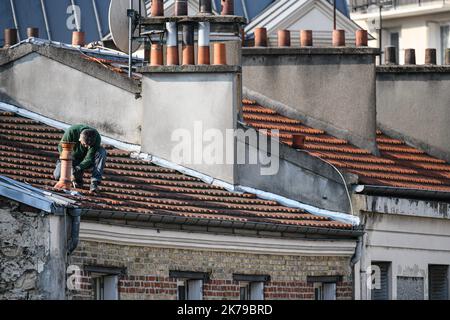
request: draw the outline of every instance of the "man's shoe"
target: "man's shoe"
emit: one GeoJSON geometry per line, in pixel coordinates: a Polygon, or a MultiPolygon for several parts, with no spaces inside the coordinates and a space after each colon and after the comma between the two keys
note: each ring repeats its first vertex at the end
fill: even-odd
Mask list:
{"type": "Polygon", "coordinates": [[[90,187],[90,192],[94,193],[98,192],[98,187],[99,183],[96,181],[92,181],[90,187]]]}

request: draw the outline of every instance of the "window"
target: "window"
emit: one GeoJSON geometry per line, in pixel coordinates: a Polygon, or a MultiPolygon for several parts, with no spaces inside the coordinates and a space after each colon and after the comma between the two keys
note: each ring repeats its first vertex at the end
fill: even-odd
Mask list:
{"type": "Polygon", "coordinates": [[[237,274],[233,274],[233,280],[240,282],[240,300],[264,300],[264,288],[265,282],[270,281],[270,276],[266,275],[253,275],[237,274]]]}
{"type": "Polygon", "coordinates": [[[429,300],[449,300],[449,295],[448,293],[449,289],[449,265],[428,265],[428,286],[429,300]]]}
{"type": "Polygon", "coordinates": [[[336,284],[342,281],[342,276],[307,276],[307,282],[313,284],[314,290],[314,296],[315,300],[336,300],[336,284]]]}
{"type": "Polygon", "coordinates": [[[178,294],[177,296],[178,300],[203,300],[203,283],[209,280],[209,274],[201,272],[177,271],[170,271],[168,275],[172,278],[178,278],[177,284],[178,294]]]}
{"type": "Polygon", "coordinates": [[[372,262],[372,274],[368,274],[367,277],[372,277],[373,281],[372,280],[371,296],[372,300],[389,300],[390,296],[390,282],[389,275],[391,263],[389,262],[372,262]]]}
{"type": "Polygon", "coordinates": [[[445,62],[445,50],[446,48],[450,48],[450,25],[444,25],[442,26],[441,27],[441,63],[444,64],[445,62]]]}
{"type": "Polygon", "coordinates": [[[101,267],[95,266],[87,266],[83,269],[90,273],[93,283],[92,282],[94,297],[95,300],[119,300],[119,276],[127,273],[124,269],[120,268],[101,267]]]}

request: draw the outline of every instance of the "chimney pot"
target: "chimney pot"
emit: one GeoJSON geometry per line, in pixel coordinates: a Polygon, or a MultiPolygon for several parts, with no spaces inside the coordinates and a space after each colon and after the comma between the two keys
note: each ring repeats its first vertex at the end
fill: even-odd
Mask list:
{"type": "Polygon", "coordinates": [[[198,39],[198,64],[201,65],[209,65],[210,63],[210,23],[208,22],[199,22],[198,39]]]}
{"type": "Polygon", "coordinates": [[[166,55],[167,65],[179,65],[179,61],[178,40],[178,28],[176,23],[174,22],[168,22],[166,23],[167,35],[167,46],[166,51],[167,49],[166,55]]]}
{"type": "Polygon", "coordinates": [[[85,44],[85,33],[81,31],[73,31],[72,36],[72,45],[75,46],[82,46],[82,48],[85,44]]]}
{"type": "Polygon", "coordinates": [[[333,30],[332,37],[332,45],[335,47],[342,47],[346,45],[345,40],[345,30],[333,30]]]}
{"type": "Polygon", "coordinates": [[[145,62],[150,63],[151,61],[151,45],[146,43],[144,49],[144,60],[145,62]]]}
{"type": "Polygon", "coordinates": [[[151,66],[159,66],[163,65],[163,54],[162,45],[160,44],[152,44],[151,47],[151,66]]]}
{"type": "Polygon", "coordinates": [[[405,49],[405,65],[415,65],[416,63],[415,49],[405,49]]]}
{"type": "Polygon", "coordinates": [[[450,48],[446,48],[445,51],[445,61],[444,61],[446,65],[450,65],[450,48]]]}
{"type": "Polygon", "coordinates": [[[151,12],[151,16],[164,16],[164,7],[163,0],[152,0],[151,12]]]}
{"type": "Polygon", "coordinates": [[[61,145],[63,150],[60,155],[61,167],[61,171],[60,178],[59,182],[55,186],[55,188],[68,190],[71,189],[72,164],[72,154],[75,143],[67,142],[62,142],[61,145]]]}
{"type": "Polygon", "coordinates": [[[356,31],[356,46],[359,47],[364,47],[368,46],[368,35],[367,30],[362,30],[362,29],[356,31]]]}
{"type": "Polygon", "coordinates": [[[18,40],[17,33],[17,29],[11,28],[4,30],[4,47],[9,47],[14,45],[17,44],[18,40]]]}
{"type": "Polygon", "coordinates": [[[182,63],[184,65],[194,65],[195,63],[194,37],[194,25],[189,23],[187,24],[183,24],[183,39],[182,54],[183,52],[182,63]]]}
{"type": "Polygon", "coordinates": [[[30,38],[39,38],[39,29],[35,27],[28,27],[27,30],[27,37],[30,38]]]}
{"type": "Polygon", "coordinates": [[[436,65],[437,63],[437,53],[436,49],[432,48],[427,48],[425,51],[425,64],[432,65],[436,65]]]}
{"type": "Polygon", "coordinates": [[[175,16],[187,16],[188,14],[188,5],[187,0],[175,0],[175,16]]]}
{"type": "Polygon", "coordinates": [[[255,47],[267,47],[267,29],[262,27],[258,27],[260,28],[255,28],[254,32],[255,40],[255,47]]]}
{"type": "Polygon", "coordinates": [[[313,37],[312,30],[301,30],[300,33],[300,41],[301,47],[309,47],[313,46],[313,37]]]}
{"type": "Polygon", "coordinates": [[[226,57],[226,47],[225,43],[214,43],[214,65],[225,65],[227,64],[226,57]]]}
{"type": "Polygon", "coordinates": [[[296,149],[302,149],[304,148],[305,136],[300,134],[294,134],[292,140],[292,147],[296,149]]]}
{"type": "Polygon", "coordinates": [[[234,15],[234,0],[221,0],[222,9],[221,14],[222,15],[234,15]]]}
{"type": "Polygon", "coordinates": [[[394,46],[386,46],[385,49],[385,64],[390,65],[394,64],[394,65],[398,64],[397,57],[397,48],[394,46]]]}
{"type": "Polygon", "coordinates": [[[199,3],[199,12],[205,14],[212,14],[212,5],[211,1],[213,0],[200,0],[199,3]]]}
{"type": "Polygon", "coordinates": [[[290,47],[291,45],[291,35],[289,30],[279,30],[278,33],[278,46],[281,47],[290,47]]]}
{"type": "Polygon", "coordinates": [[[246,37],[245,29],[243,27],[241,30],[241,35],[242,47],[245,47],[246,37]]]}

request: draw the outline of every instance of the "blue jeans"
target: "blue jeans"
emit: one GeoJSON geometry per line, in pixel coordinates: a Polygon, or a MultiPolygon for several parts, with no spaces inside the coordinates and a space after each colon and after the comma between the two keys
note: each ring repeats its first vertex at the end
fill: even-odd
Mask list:
{"type": "MultiPolygon", "coordinates": [[[[103,173],[107,156],[107,151],[102,147],[96,152],[95,156],[94,163],[92,167],[92,173],[91,182],[96,182],[99,184],[102,180],[103,173]]],[[[56,164],[56,167],[54,171],[54,176],[55,180],[59,180],[61,173],[61,163],[59,159],[56,164]]],[[[83,176],[84,172],[80,171],[74,175],[76,182],[82,184],[83,180],[83,176]]],[[[74,159],[72,165],[74,167],[78,166],[82,162],[74,159]]]]}

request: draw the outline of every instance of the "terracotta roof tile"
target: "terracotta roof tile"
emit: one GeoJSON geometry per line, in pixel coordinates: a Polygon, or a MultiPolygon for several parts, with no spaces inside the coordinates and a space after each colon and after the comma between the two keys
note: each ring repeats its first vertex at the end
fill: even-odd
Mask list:
{"type": "Polygon", "coordinates": [[[361,183],[408,188],[450,192],[450,165],[443,160],[427,155],[424,151],[407,145],[405,141],[393,138],[385,134],[381,130],[377,130],[377,140],[380,156],[372,155],[369,151],[353,146],[347,141],[333,137],[320,130],[306,126],[299,121],[285,117],[270,109],[259,105],[255,101],[244,100],[243,117],[247,124],[258,129],[272,130],[277,129],[281,130],[280,138],[281,142],[291,146],[293,133],[303,134],[305,138],[304,150],[310,154],[328,161],[337,167],[358,175],[361,183]]]}
{"type": "MultiPolygon", "coordinates": [[[[85,189],[79,191],[79,197],[63,193],[64,196],[75,200],[81,207],[90,209],[147,214],[160,214],[177,217],[248,222],[271,223],[339,229],[350,229],[350,225],[334,222],[329,219],[313,215],[298,209],[284,207],[273,201],[262,200],[249,193],[233,193],[216,186],[207,184],[196,178],[185,175],[171,169],[160,167],[148,162],[131,158],[128,152],[105,146],[108,150],[108,157],[100,194],[94,197],[88,192],[89,174],[85,173],[85,189]]],[[[60,192],[54,188],[53,170],[58,156],[57,145],[63,135],[62,131],[9,112],[0,112],[0,174],[52,192],[60,192]]],[[[311,137],[310,143],[327,142],[331,147],[343,142],[334,137],[311,137]]],[[[272,111],[257,107],[250,107],[249,110],[257,110],[263,114],[274,115],[272,111]]],[[[320,131],[302,127],[298,131],[320,134],[320,131]]],[[[294,125],[299,122],[287,120],[284,124],[294,125]]],[[[281,116],[275,116],[272,121],[282,121],[281,116]]],[[[287,136],[292,140],[292,134],[287,136]]]]}

